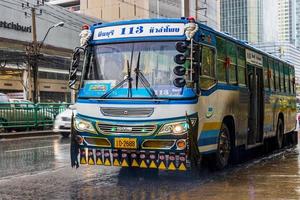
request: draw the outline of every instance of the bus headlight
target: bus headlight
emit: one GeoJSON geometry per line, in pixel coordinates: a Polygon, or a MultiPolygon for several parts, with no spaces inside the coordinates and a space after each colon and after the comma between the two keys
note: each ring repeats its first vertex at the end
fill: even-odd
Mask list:
{"type": "Polygon", "coordinates": [[[189,127],[188,123],[185,121],[182,121],[178,122],[170,123],[163,125],[163,126],[160,130],[158,134],[162,135],[161,134],[165,135],[166,134],[181,135],[186,133],[189,127]]]}
{"type": "Polygon", "coordinates": [[[82,132],[87,131],[85,132],[96,133],[96,131],[91,122],[89,122],[85,120],[79,118],[75,118],[75,127],[78,131],[82,132]]]}

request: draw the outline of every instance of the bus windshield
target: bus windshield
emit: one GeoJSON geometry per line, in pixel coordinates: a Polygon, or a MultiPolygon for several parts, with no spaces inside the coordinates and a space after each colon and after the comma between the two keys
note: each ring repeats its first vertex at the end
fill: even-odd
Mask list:
{"type": "Polygon", "coordinates": [[[187,92],[187,88],[178,88],[173,85],[173,80],[177,77],[173,72],[173,68],[177,65],[174,61],[174,56],[178,53],[175,48],[175,42],[136,42],[134,43],[123,43],[98,45],[93,47],[92,61],[86,72],[85,83],[110,84],[103,91],[99,97],[112,98],[151,98],[155,97],[160,98],[174,98],[191,97],[191,92],[187,92]],[[109,93],[111,89],[115,89],[113,92],[109,93]],[[136,74],[139,70],[140,74],[136,74]]]}

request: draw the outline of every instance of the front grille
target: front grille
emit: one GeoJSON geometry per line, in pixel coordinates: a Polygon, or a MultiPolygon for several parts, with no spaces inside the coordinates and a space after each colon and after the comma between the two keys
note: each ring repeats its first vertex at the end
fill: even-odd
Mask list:
{"type": "Polygon", "coordinates": [[[71,118],[67,117],[62,117],[62,121],[68,121],[66,122],[71,121],[71,118]]]}
{"type": "Polygon", "coordinates": [[[101,113],[105,116],[120,117],[147,117],[151,116],[154,110],[154,108],[124,108],[106,107],[101,107],[100,109],[101,113]]]}
{"type": "Polygon", "coordinates": [[[100,132],[104,134],[112,134],[116,135],[120,134],[133,135],[148,135],[154,133],[157,127],[156,125],[128,125],[110,124],[98,123],[98,125],[97,125],[100,132]]]}

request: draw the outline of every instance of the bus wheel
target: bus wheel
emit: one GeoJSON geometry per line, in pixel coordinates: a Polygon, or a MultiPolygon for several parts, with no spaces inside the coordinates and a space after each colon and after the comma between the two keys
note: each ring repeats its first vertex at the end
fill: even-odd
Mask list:
{"type": "Polygon", "coordinates": [[[230,132],[226,124],[224,122],[221,127],[221,128],[218,141],[218,146],[217,151],[215,155],[215,165],[216,169],[220,170],[226,167],[228,164],[229,159],[231,150],[230,133],[230,132]]]}
{"type": "Polygon", "coordinates": [[[278,120],[276,132],[276,148],[281,149],[283,145],[283,139],[284,135],[283,134],[284,130],[284,126],[283,122],[281,118],[278,119],[278,120]]]}

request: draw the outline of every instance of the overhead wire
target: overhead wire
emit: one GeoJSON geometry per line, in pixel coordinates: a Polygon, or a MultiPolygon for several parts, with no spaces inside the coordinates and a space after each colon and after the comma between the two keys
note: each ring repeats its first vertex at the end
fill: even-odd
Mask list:
{"type": "MultiPolygon", "coordinates": [[[[78,32],[81,26],[82,25],[78,26],[80,24],[76,24],[72,25],[67,23],[66,24],[65,28],[78,32]]],[[[26,11],[22,10],[15,8],[8,6],[10,5],[6,5],[0,4],[3,6],[10,9],[20,12],[24,13],[26,11]]],[[[41,16],[43,15],[36,15],[36,17],[45,21],[52,22],[50,23],[55,23],[56,25],[57,21],[52,21],[43,17],[41,16]]],[[[12,2],[5,0],[0,0],[7,3],[8,4],[20,6],[22,6],[14,2],[12,2]]],[[[57,18],[56,16],[57,19],[64,20],[67,22],[75,23],[72,21],[68,21],[63,18],[57,18]]],[[[53,17],[55,17],[55,15],[50,15],[53,17]]]]}

